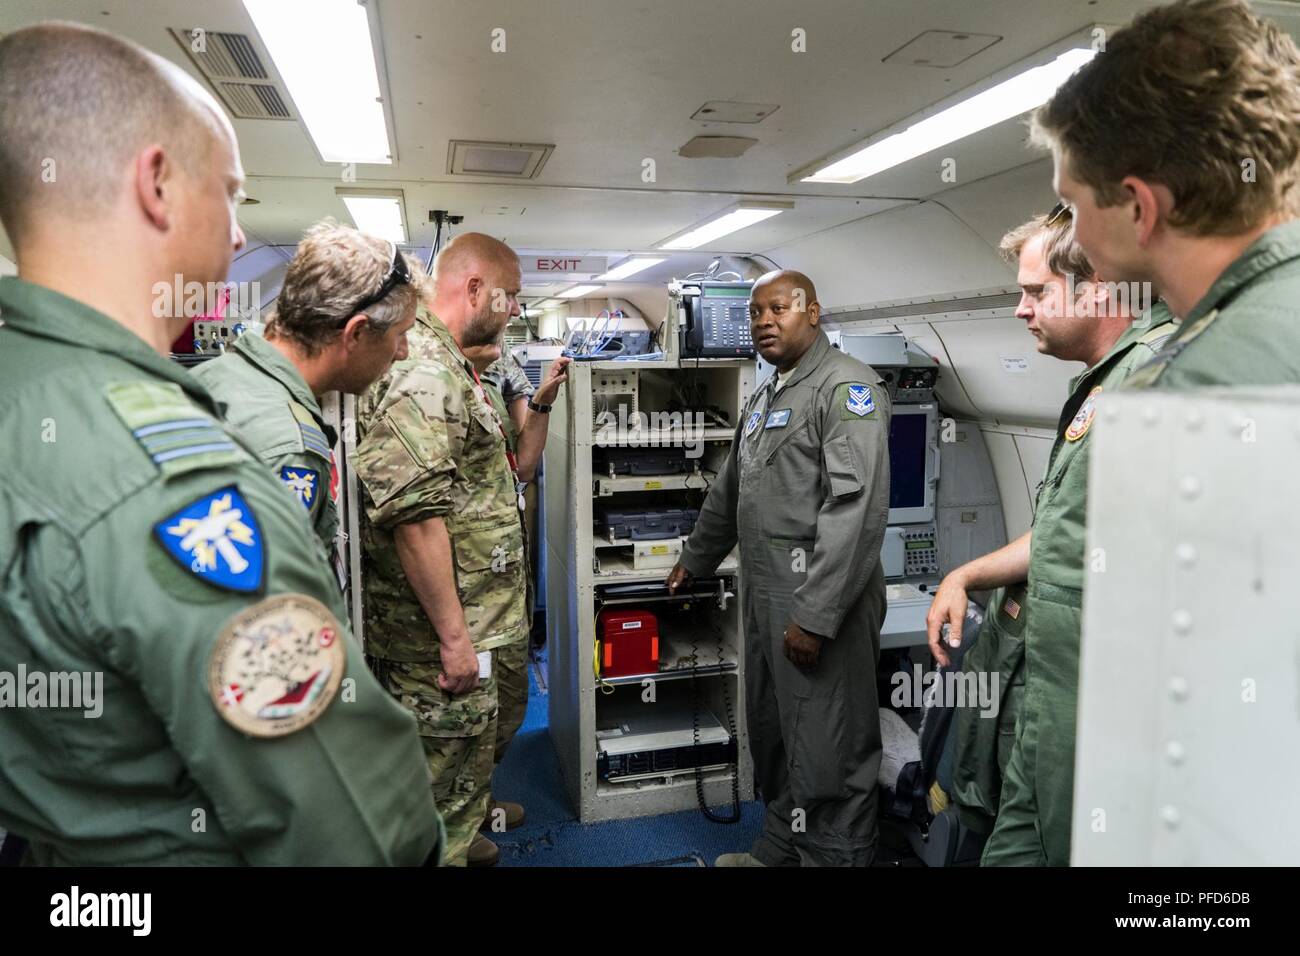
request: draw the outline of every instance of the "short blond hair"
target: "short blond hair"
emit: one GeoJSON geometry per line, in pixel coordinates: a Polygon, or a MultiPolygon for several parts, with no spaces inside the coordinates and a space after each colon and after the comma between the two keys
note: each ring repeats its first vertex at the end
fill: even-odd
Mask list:
{"type": "Polygon", "coordinates": [[[0,220],[16,246],[34,224],[53,210],[82,221],[110,210],[120,186],[119,175],[138,151],[156,141],[189,172],[203,169],[219,121],[175,79],[176,68],[130,40],[75,23],[50,22],[19,29],[0,39],[0,220]]]}
{"type": "MultiPolygon", "coordinates": [[[[392,263],[393,247],[389,242],[328,218],[312,226],[304,235],[289,266],[282,287],[266,329],[267,337],[286,337],[312,356],[339,335],[344,321],[355,314],[355,306],[380,288],[392,263]]],[[[383,299],[365,308],[371,330],[381,333],[408,316],[417,304],[423,285],[423,268],[413,257],[404,256],[413,282],[395,286],[383,299]]]]}
{"type": "Polygon", "coordinates": [[[1031,139],[1057,153],[1072,176],[1093,189],[1098,206],[1114,206],[1125,199],[1121,180],[1133,176],[1165,185],[1175,198],[1169,224],[1197,235],[1237,235],[1256,227],[1273,213],[1293,208],[1300,171],[1300,50],[1274,23],[1258,16],[1241,0],[1181,0],[1146,11],[1108,39],[1106,49],[1072,76],[1031,119],[1031,139]]]}
{"type": "Polygon", "coordinates": [[[1026,244],[1040,236],[1044,238],[1043,252],[1046,263],[1051,272],[1062,277],[1073,275],[1077,279],[1091,280],[1095,274],[1094,269],[1086,254],[1075,238],[1071,215],[1068,209],[1058,213],[1052,224],[1048,225],[1049,215],[1038,215],[1006,233],[999,244],[999,251],[1003,259],[1011,266],[1017,266],[1021,252],[1026,244]]]}

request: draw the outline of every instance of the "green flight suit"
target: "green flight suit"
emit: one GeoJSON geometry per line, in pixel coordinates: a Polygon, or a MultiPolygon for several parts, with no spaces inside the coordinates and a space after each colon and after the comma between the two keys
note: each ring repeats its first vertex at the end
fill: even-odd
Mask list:
{"type": "Polygon", "coordinates": [[[1085,527],[1089,436],[1100,401],[1154,355],[1173,332],[1172,316],[1161,302],[1126,330],[1102,359],[1073,380],[1035,507],[1023,631],[1025,663],[1024,695],[1016,725],[1016,740],[1004,769],[997,819],[982,856],[982,865],[1068,865],[1069,858],[1082,597],[1085,568],[1085,527]]]}
{"type": "Polygon", "coordinates": [[[225,422],[235,427],[304,508],[328,555],[334,554],[338,524],[337,508],[330,492],[333,447],[336,436],[299,371],[287,357],[259,334],[247,333],[238,338],[224,356],[203,363],[193,371],[216,399],[226,405],[225,422]]]}
{"type": "Polygon", "coordinates": [[[375,682],[348,630],[341,596],[301,510],[238,436],[221,426],[217,403],[194,376],[91,307],[16,278],[0,279],[0,555],[0,674],[87,674],[103,682],[99,719],[78,707],[18,708],[0,692],[0,826],[30,840],[30,861],[40,864],[420,864],[440,842],[440,822],[430,796],[414,722],[375,682]],[[244,683],[222,683],[233,672],[244,683]]]}
{"type": "Polygon", "coordinates": [[[746,710],[750,747],[767,811],[763,830],[750,852],[766,865],[866,866],[872,861],[877,840],[877,780],[882,754],[876,675],[887,594],[879,558],[889,507],[888,433],[891,408],[889,393],[874,370],[832,347],[821,331],[780,390],[773,375],[747,402],[727,459],[711,487],[680,562],[694,576],[710,575],[739,541],[744,622],[746,710]],[[809,673],[796,667],[784,656],[784,631],[790,622],[823,638],[819,662],[809,673]]]}
{"type": "Polygon", "coordinates": [[[363,553],[363,600],[366,643],[382,682],[415,716],[433,779],[434,798],[447,826],[446,859],[450,865],[466,865],[468,849],[487,813],[498,715],[499,650],[526,639],[522,524],[502,420],[474,379],[473,368],[442,321],[421,307],[408,338],[408,358],[395,364],[358,402],[355,468],[364,490],[361,534],[363,553]],[[442,674],[440,641],[404,571],[393,539],[396,527],[437,517],[443,520],[450,540],[454,580],[475,652],[491,652],[491,673],[474,691],[454,696],[442,690],[437,679],[442,674]]]}

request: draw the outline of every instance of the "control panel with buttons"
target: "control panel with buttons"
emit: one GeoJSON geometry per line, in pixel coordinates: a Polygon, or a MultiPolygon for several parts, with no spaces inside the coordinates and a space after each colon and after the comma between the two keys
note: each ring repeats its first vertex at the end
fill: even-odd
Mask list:
{"type": "Polygon", "coordinates": [[[939,574],[936,527],[932,524],[904,528],[902,533],[904,552],[904,572],[905,576],[939,574]]]}

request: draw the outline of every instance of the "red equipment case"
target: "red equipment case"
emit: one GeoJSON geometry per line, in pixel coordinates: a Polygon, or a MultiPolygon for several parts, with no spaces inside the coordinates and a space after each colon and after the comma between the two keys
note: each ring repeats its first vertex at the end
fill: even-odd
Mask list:
{"type": "Polygon", "coordinates": [[[597,619],[599,636],[598,663],[601,675],[605,677],[625,676],[658,672],[659,659],[659,638],[657,617],[649,611],[617,608],[600,611],[597,619]]]}

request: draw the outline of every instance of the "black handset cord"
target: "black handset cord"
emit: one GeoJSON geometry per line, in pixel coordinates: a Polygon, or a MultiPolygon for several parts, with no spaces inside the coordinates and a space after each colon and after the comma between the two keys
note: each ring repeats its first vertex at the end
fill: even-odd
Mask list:
{"type": "MultiPolygon", "coordinates": [[[[712,822],[720,824],[735,824],[741,820],[741,806],[739,790],[739,771],[738,764],[739,742],[736,735],[733,702],[725,683],[725,673],[721,673],[724,682],[722,689],[728,733],[736,750],[736,757],[730,762],[732,791],[732,811],[729,817],[713,812],[707,805],[704,788],[703,769],[698,763],[695,768],[695,780],[698,805],[704,816],[712,822]]],[[[693,740],[697,751],[700,745],[699,724],[702,703],[702,698],[698,673],[698,637],[693,635],[691,646],[691,662],[693,697],[693,740]]],[[[723,639],[721,629],[714,625],[718,641],[718,660],[720,665],[723,657],[723,639]]]]}

